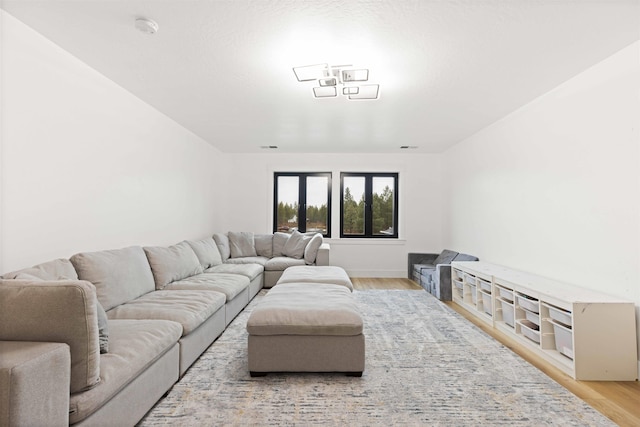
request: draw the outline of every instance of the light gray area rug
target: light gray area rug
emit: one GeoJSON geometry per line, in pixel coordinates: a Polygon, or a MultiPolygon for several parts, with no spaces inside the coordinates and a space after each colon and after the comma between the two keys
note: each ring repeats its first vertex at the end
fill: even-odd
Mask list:
{"type": "Polygon", "coordinates": [[[427,426],[448,425],[459,426],[498,425],[521,426],[602,426],[614,424],[595,410],[425,291],[375,290],[354,292],[365,321],[366,351],[366,369],[362,378],[347,377],[340,374],[271,374],[265,377],[250,378],[247,367],[247,336],[245,325],[250,311],[265,294],[263,290],[157,405],[147,415],[139,425],[145,426],[168,425],[175,426],[280,425],[338,425],[381,426],[400,425],[427,426]]]}

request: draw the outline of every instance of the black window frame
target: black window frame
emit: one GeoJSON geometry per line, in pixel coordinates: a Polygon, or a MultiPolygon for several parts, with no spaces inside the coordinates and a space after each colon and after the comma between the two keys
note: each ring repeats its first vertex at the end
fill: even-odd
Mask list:
{"type": "Polygon", "coordinates": [[[298,231],[302,233],[306,233],[306,196],[307,192],[306,183],[306,178],[317,176],[327,178],[327,227],[326,232],[322,236],[328,239],[331,235],[331,211],[332,189],[332,172],[274,172],[273,226],[273,233],[278,232],[278,177],[298,177],[298,231]]]}
{"type": "Polygon", "coordinates": [[[398,230],[399,206],[398,202],[399,180],[399,173],[395,172],[341,172],[340,179],[340,238],[350,239],[351,238],[366,238],[389,239],[398,239],[399,235],[398,230]],[[373,234],[373,216],[372,212],[373,190],[373,179],[379,177],[390,177],[394,178],[394,183],[393,196],[394,202],[393,225],[393,233],[388,235],[382,234],[373,234]],[[361,177],[365,178],[365,187],[364,191],[365,199],[365,205],[364,234],[344,234],[344,177],[361,177]]]}

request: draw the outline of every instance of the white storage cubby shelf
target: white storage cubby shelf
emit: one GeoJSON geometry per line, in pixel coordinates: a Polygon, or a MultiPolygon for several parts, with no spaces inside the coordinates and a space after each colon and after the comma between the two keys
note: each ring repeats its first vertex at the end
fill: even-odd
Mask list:
{"type": "Polygon", "coordinates": [[[635,303],[531,274],[484,262],[454,262],[452,264],[452,300],[493,327],[514,337],[537,354],[577,380],[631,381],[638,379],[638,367],[636,339],[635,303]]]}

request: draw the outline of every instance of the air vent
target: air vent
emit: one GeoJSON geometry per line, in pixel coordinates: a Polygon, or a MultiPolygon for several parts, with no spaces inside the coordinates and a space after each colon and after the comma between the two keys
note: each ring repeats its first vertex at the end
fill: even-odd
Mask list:
{"type": "Polygon", "coordinates": [[[262,149],[278,149],[278,146],[274,145],[265,145],[260,147],[262,149]]]}
{"type": "Polygon", "coordinates": [[[404,145],[399,147],[401,148],[399,149],[417,149],[418,147],[419,146],[414,146],[404,145]]]}

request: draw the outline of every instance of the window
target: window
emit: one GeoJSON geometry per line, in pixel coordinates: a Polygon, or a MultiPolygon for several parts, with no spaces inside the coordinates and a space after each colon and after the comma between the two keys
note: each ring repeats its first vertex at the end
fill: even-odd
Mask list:
{"type": "Polygon", "coordinates": [[[276,172],[274,176],[274,232],[278,231],[291,233],[295,230],[302,232],[320,232],[326,237],[330,236],[331,202],[331,172],[308,173],[276,172]]]}
{"type": "Polygon", "coordinates": [[[341,223],[340,238],[356,237],[398,238],[398,173],[341,173],[341,223]]]}

